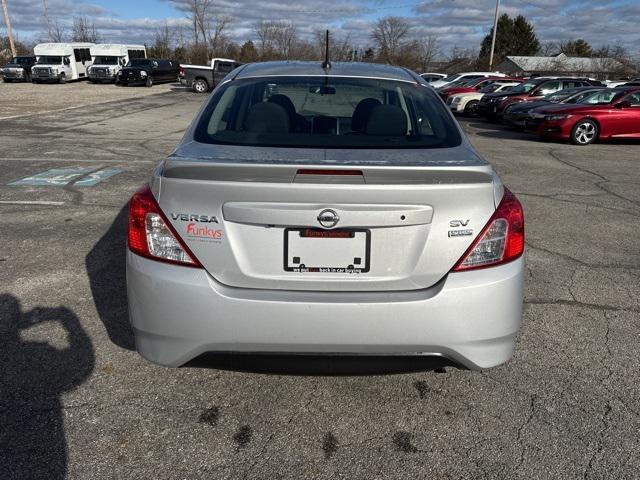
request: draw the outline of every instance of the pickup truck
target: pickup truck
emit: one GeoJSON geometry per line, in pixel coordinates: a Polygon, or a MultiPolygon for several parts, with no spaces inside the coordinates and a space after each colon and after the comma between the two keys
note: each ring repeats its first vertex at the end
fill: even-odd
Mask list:
{"type": "Polygon", "coordinates": [[[36,56],[19,56],[17,57],[13,57],[7,64],[0,68],[0,76],[4,82],[8,83],[16,81],[23,81],[27,82],[31,81],[31,67],[36,63],[36,56]]]}
{"type": "Polygon", "coordinates": [[[237,67],[242,64],[231,59],[217,58],[213,58],[210,65],[180,65],[180,70],[179,75],[181,84],[189,87],[198,93],[206,93],[213,89],[226,75],[237,67]]]}

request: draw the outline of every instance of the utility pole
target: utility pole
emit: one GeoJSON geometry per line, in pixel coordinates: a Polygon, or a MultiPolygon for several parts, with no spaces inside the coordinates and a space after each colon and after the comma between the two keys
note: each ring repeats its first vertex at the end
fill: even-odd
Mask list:
{"type": "Polygon", "coordinates": [[[7,27],[7,32],[9,39],[12,56],[15,57],[17,56],[17,53],[13,37],[12,29],[10,21],[8,9],[7,5],[6,0],[1,0],[2,2],[3,9],[5,22],[7,27]]]}
{"type": "Polygon", "coordinates": [[[496,0],[496,6],[494,19],[494,23],[492,39],[490,54],[489,65],[489,70],[491,70],[493,65],[493,61],[495,45],[497,30],[499,10],[500,4],[500,0],[496,0]]]}

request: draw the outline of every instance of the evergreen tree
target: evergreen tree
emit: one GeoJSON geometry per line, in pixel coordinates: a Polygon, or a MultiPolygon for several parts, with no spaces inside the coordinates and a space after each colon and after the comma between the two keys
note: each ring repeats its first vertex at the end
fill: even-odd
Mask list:
{"type": "MultiPolygon", "coordinates": [[[[534,27],[524,16],[520,15],[513,19],[506,13],[500,16],[498,20],[497,31],[494,55],[494,66],[508,55],[534,55],[541,46],[534,31],[534,27]]],[[[481,48],[479,56],[480,60],[487,60],[490,54],[493,29],[486,35],[481,44],[481,48]]]]}
{"type": "Polygon", "coordinates": [[[253,42],[250,40],[244,43],[240,48],[239,61],[245,63],[256,62],[259,57],[258,52],[253,42]]]}
{"type": "Polygon", "coordinates": [[[591,46],[583,39],[578,39],[574,41],[568,41],[560,44],[560,51],[568,56],[581,57],[589,57],[593,55],[593,51],[591,46]]]}

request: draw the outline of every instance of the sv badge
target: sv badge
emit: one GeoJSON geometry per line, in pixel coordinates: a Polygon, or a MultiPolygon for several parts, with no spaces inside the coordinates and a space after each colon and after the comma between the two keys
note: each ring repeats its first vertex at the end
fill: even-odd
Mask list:
{"type": "Polygon", "coordinates": [[[450,227],[452,228],[463,227],[467,226],[470,222],[470,219],[465,219],[467,220],[451,220],[450,223],[450,227]]]}

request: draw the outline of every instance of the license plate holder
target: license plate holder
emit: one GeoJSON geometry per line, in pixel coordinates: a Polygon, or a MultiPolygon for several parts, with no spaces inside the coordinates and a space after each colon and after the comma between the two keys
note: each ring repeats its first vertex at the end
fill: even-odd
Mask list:
{"type": "Polygon", "coordinates": [[[287,228],[284,232],[284,270],[288,272],[303,273],[333,273],[356,274],[369,272],[370,268],[371,232],[367,229],[352,229],[328,230],[309,228],[287,228]]]}

